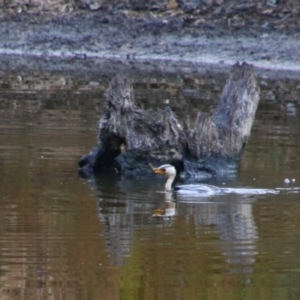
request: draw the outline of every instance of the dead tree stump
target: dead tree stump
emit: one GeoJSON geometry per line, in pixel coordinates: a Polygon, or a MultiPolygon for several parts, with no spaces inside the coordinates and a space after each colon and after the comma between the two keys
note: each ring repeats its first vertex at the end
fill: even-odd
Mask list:
{"type": "Polygon", "coordinates": [[[112,171],[127,175],[139,175],[152,174],[147,165],[151,163],[155,165],[170,162],[176,163],[188,175],[196,175],[200,172],[210,174],[233,172],[237,170],[244,148],[251,134],[251,130],[259,100],[259,89],[253,67],[245,63],[241,64],[237,63],[233,67],[231,74],[225,86],[218,106],[212,115],[202,112],[198,113],[194,128],[183,128],[169,106],[162,110],[143,110],[135,105],[133,88],[129,79],[123,76],[117,76],[113,78],[105,95],[104,113],[99,122],[98,131],[98,144],[89,154],[81,158],[79,165],[82,170],[87,173],[92,173],[112,171]]]}
{"type": "Polygon", "coordinates": [[[217,108],[211,116],[205,113],[199,112],[197,116],[194,129],[187,131],[187,138],[188,148],[193,158],[204,160],[206,164],[210,166],[218,172],[223,172],[236,171],[243,153],[244,148],[251,134],[251,129],[254,121],[259,99],[259,89],[254,71],[252,66],[245,63],[241,64],[237,63],[233,67],[230,77],[227,81],[217,108]]]}

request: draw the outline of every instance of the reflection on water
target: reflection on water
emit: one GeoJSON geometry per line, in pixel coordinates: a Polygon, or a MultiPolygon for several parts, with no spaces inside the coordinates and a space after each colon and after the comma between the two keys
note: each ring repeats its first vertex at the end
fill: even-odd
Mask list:
{"type": "Polygon", "coordinates": [[[224,250],[223,254],[228,257],[227,262],[236,266],[232,268],[237,272],[252,272],[252,268],[251,266],[255,261],[254,257],[257,253],[256,244],[256,240],[258,239],[258,235],[252,212],[252,205],[249,203],[235,203],[226,207],[223,207],[222,211],[217,216],[217,227],[220,237],[228,246],[224,246],[224,250]]]}
{"type": "MultiPolygon", "coordinates": [[[[150,202],[142,202],[138,196],[136,200],[134,198],[135,194],[129,193],[115,199],[106,200],[99,195],[99,218],[105,228],[105,236],[107,248],[113,264],[125,264],[130,254],[134,238],[134,233],[145,226],[152,228],[159,228],[163,227],[165,231],[170,230],[170,236],[172,233],[174,224],[176,220],[181,218],[185,219],[185,226],[195,226],[195,238],[200,240],[202,236],[197,234],[202,227],[213,226],[215,235],[217,236],[219,246],[228,263],[232,265],[232,269],[244,273],[253,270],[248,266],[255,262],[254,256],[257,252],[255,243],[258,238],[257,230],[252,212],[252,207],[253,201],[243,201],[242,203],[237,195],[225,195],[221,198],[211,198],[205,199],[201,197],[196,201],[194,196],[190,198],[167,192],[165,193],[158,193],[153,190],[150,192],[156,195],[163,200],[159,205],[155,202],[151,202],[153,195],[148,195],[150,202]]],[[[98,189],[102,194],[103,187],[100,183],[98,189]]]]}
{"type": "MultiPolygon", "coordinates": [[[[246,148],[238,178],[213,178],[206,183],[226,189],[276,190],[276,193],[231,193],[206,197],[165,193],[163,189],[165,178],[135,179],[105,176],[88,180],[80,179],[77,174],[77,162],[80,156],[90,150],[96,139],[97,120],[102,110],[103,95],[111,76],[98,74],[82,78],[64,74],[48,74],[24,71],[20,74],[12,72],[0,77],[0,279],[1,299],[227,299],[298,299],[300,274],[300,217],[299,186],[300,178],[299,139],[300,129],[299,114],[300,84],[297,80],[260,78],[262,97],[250,142],[246,148]],[[284,183],[285,178],[296,178],[296,182],[284,183]]],[[[213,75],[209,72],[196,74],[132,74],[138,104],[144,107],[163,107],[167,101],[180,118],[189,113],[192,120],[197,109],[209,111],[213,109],[224,85],[226,74],[213,75]]]]}

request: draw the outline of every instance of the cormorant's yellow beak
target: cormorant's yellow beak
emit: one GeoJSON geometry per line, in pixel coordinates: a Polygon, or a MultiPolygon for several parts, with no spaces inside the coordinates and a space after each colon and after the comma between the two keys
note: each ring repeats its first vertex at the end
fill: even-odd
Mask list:
{"type": "Polygon", "coordinates": [[[154,168],[150,163],[149,166],[155,174],[167,175],[166,174],[166,173],[165,169],[161,168],[154,168]]]}
{"type": "Polygon", "coordinates": [[[166,173],[165,169],[153,168],[154,173],[157,174],[166,175],[166,173]]]}

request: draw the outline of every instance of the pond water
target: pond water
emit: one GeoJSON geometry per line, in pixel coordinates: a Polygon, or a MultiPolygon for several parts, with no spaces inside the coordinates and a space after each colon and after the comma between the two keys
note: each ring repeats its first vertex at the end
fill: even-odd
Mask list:
{"type": "MultiPolygon", "coordinates": [[[[218,195],[202,198],[163,193],[165,178],[137,179],[104,176],[87,180],[78,177],[77,160],[92,148],[96,141],[97,122],[102,110],[103,97],[111,76],[104,72],[82,78],[71,74],[39,72],[28,69],[20,73],[13,71],[0,75],[0,283],[1,299],[222,299],[300,299],[300,293],[300,121],[300,82],[295,79],[260,77],[261,99],[249,143],[246,147],[238,177],[212,179],[208,183],[222,187],[257,188],[278,189],[276,194],[253,195],[239,194],[218,195]],[[297,180],[285,185],[284,178],[297,180]]],[[[138,104],[143,107],[164,107],[167,101],[179,117],[189,114],[194,117],[197,109],[212,111],[222,91],[227,75],[206,73],[182,73],[131,73],[138,104]]]]}

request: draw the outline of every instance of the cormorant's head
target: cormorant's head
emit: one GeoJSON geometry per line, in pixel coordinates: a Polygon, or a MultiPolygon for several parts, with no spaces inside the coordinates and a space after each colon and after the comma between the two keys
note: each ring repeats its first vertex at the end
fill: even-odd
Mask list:
{"type": "Polygon", "coordinates": [[[184,164],[182,160],[177,160],[179,159],[175,160],[169,161],[169,163],[159,166],[161,167],[155,168],[150,164],[149,165],[152,170],[155,174],[159,174],[167,176],[169,178],[173,178],[172,185],[172,187],[174,187],[178,181],[180,177],[180,174],[183,170],[184,172],[184,164]]]}
{"type": "Polygon", "coordinates": [[[176,175],[176,170],[174,166],[170,164],[164,164],[157,168],[150,166],[155,174],[159,174],[169,176],[175,177],[176,175]]]}

